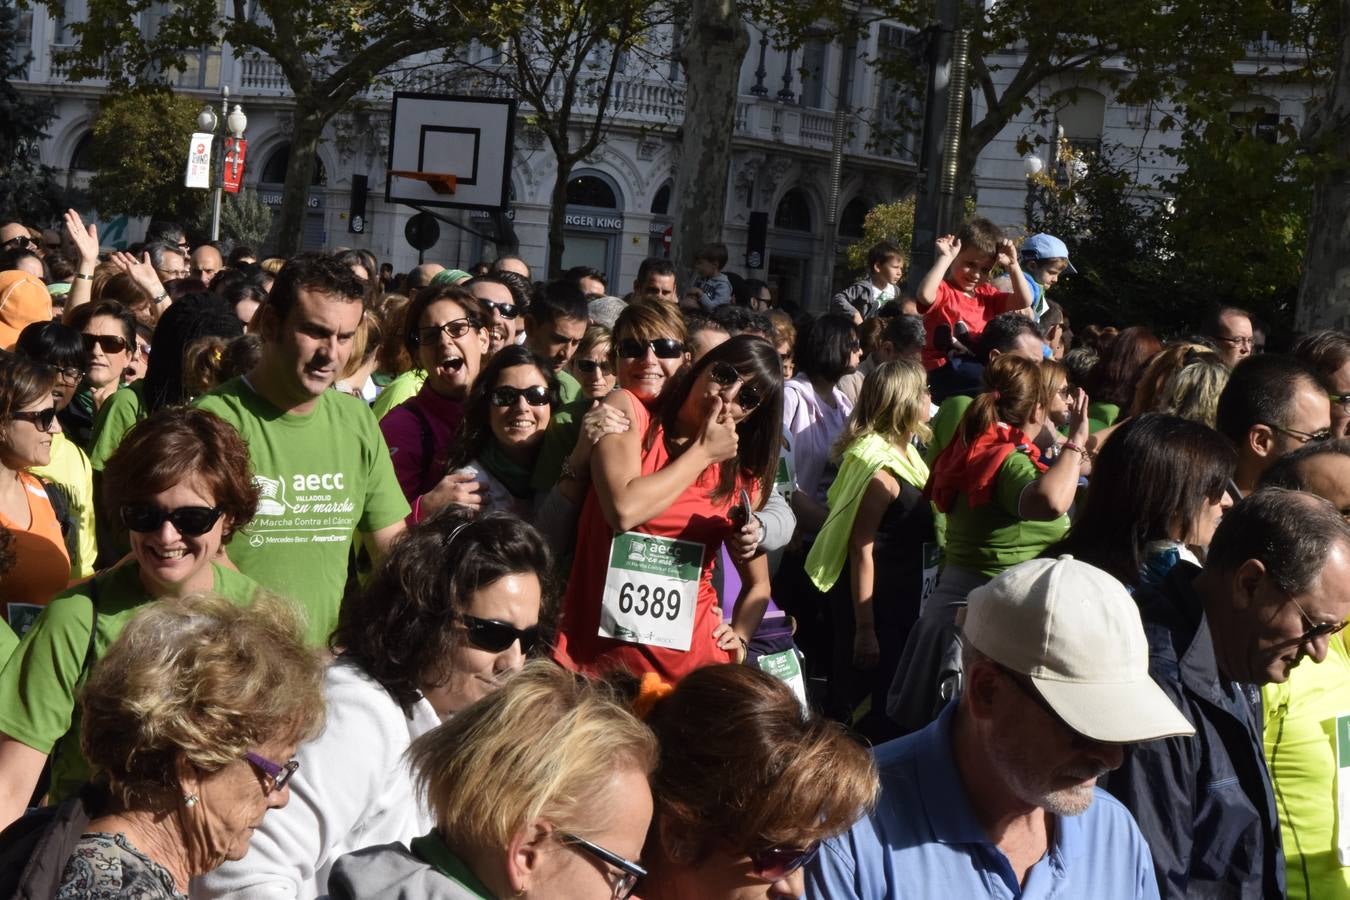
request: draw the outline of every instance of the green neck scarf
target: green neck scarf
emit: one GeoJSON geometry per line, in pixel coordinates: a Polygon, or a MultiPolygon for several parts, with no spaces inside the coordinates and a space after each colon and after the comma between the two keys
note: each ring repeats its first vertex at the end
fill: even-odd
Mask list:
{"type": "Polygon", "coordinates": [[[430,865],[441,874],[450,879],[483,900],[495,900],[491,892],[453,852],[444,842],[435,830],[427,834],[413,839],[410,843],[410,848],[414,855],[430,865]]]}
{"type": "Polygon", "coordinates": [[[512,496],[518,499],[526,499],[532,496],[531,482],[533,475],[533,470],[518,463],[509,457],[496,440],[492,439],[488,441],[479,458],[486,469],[505,486],[512,496]]]}

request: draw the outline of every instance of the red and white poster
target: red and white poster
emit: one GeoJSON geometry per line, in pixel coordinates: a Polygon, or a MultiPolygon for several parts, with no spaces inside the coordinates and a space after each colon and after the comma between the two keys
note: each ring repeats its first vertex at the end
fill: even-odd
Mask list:
{"type": "Polygon", "coordinates": [[[245,160],[247,140],[228,137],[224,139],[225,156],[224,161],[223,185],[225,192],[238,193],[242,184],[245,168],[245,160]]]}
{"type": "Polygon", "coordinates": [[[210,169],[211,149],[213,134],[197,132],[192,135],[185,179],[185,186],[189,188],[197,188],[208,189],[210,185],[210,169]]]}

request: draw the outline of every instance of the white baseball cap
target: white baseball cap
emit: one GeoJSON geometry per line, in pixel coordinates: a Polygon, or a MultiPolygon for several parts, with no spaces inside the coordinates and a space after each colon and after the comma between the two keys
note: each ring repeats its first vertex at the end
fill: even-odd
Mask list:
{"type": "Polygon", "coordinates": [[[1013,566],[992,581],[970,593],[963,633],[975,649],[1010,670],[1028,677],[1046,702],[1069,727],[1087,738],[1104,743],[1129,743],[1194,734],[1194,729],[1149,675],[1147,642],[1136,604],[1118,580],[1100,569],[1066,555],[1056,559],[1036,559],[1013,566]]]}

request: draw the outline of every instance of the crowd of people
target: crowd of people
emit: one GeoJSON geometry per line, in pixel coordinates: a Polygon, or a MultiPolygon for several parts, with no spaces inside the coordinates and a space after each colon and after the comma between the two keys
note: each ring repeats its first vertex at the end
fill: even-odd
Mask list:
{"type": "Polygon", "coordinates": [[[1350,334],[1322,330],[1268,353],[1262,323],[1231,305],[1198,312],[1194,334],[1156,335],[1145,322],[1075,328],[1053,287],[1074,272],[1065,242],[1045,233],[1017,243],[980,217],[937,241],[934,264],[903,288],[906,254],[885,241],[870,249],[863,278],[804,313],[730,270],[724,245],[701,247],[694,273],[648,258],[628,292],[584,266],[541,280],[510,254],[461,270],[428,263],[399,275],[364,249],[263,259],[249,247],[191,243],[181,226],[152,222],[145,244],[109,253],[73,210],[57,230],[0,225],[0,851],[0,893],[67,898],[497,898],[711,900],[948,897],[1350,897],[1350,645],[1350,334]]]}

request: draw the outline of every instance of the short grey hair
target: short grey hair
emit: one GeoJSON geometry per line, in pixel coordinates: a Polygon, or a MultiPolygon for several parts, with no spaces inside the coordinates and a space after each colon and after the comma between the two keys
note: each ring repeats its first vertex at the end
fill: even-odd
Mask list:
{"type": "Polygon", "coordinates": [[[1331,503],[1314,495],[1281,487],[1263,487],[1238,503],[1225,514],[1210,544],[1205,569],[1231,573],[1249,560],[1259,560],[1282,592],[1293,596],[1305,593],[1321,572],[1333,547],[1338,544],[1350,546],[1350,527],[1331,503]]]}
{"type": "Polygon", "coordinates": [[[165,270],[165,255],[171,253],[181,256],[186,261],[188,257],[186,252],[179,247],[163,242],[154,242],[147,245],[145,249],[149,255],[152,266],[157,270],[165,270]]]}

